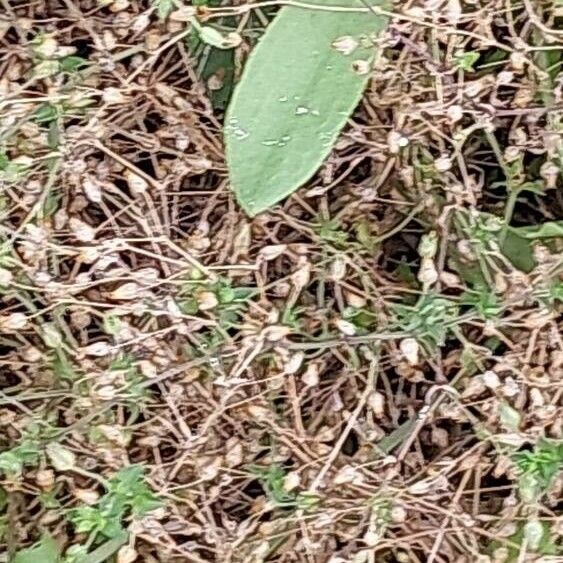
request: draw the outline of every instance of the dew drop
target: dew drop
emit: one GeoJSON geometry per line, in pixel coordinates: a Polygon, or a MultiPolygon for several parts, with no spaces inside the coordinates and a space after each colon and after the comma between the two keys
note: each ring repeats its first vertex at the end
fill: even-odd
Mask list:
{"type": "Polygon", "coordinates": [[[265,146],[274,146],[278,144],[278,141],[276,140],[265,140],[267,141],[262,141],[261,144],[265,146]]]}
{"type": "Polygon", "coordinates": [[[285,135],[281,137],[281,141],[284,142],[286,142],[290,140],[291,139],[290,135],[285,135]]]}
{"type": "Polygon", "coordinates": [[[304,115],[309,113],[309,108],[308,108],[304,106],[298,106],[295,110],[295,114],[298,115],[304,115]]]}
{"type": "Polygon", "coordinates": [[[286,102],[288,101],[288,97],[286,96],[281,96],[283,97],[279,97],[278,100],[280,102],[286,102]]]}

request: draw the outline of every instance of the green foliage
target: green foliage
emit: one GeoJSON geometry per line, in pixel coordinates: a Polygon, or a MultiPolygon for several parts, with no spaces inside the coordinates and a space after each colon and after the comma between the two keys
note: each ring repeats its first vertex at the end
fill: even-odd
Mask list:
{"type": "Polygon", "coordinates": [[[531,502],[535,500],[549,489],[558,471],[563,470],[563,441],[542,439],[535,444],[533,450],[529,451],[524,451],[514,454],[513,459],[520,473],[518,484],[519,493],[523,500],[527,502],[531,502]]]}
{"type": "Polygon", "coordinates": [[[284,481],[286,473],[283,467],[277,464],[273,464],[266,466],[253,465],[248,467],[249,472],[256,476],[269,500],[280,508],[299,508],[306,510],[310,508],[316,504],[317,498],[312,495],[300,494],[293,491],[289,492],[284,489],[284,481]]]}
{"type": "Polygon", "coordinates": [[[30,547],[19,551],[16,555],[13,563],[60,563],[60,551],[57,542],[50,536],[44,535],[39,542],[30,547]]]}
{"type": "Polygon", "coordinates": [[[476,290],[469,290],[463,293],[460,299],[460,304],[470,306],[472,310],[476,311],[480,317],[487,320],[497,318],[502,310],[502,303],[498,296],[489,290],[486,286],[476,288],[476,290]]]}
{"type": "Polygon", "coordinates": [[[235,89],[226,117],[225,139],[230,181],[240,204],[250,216],[262,212],[297,189],[313,175],[332,148],[341,130],[360,98],[369,77],[371,64],[375,55],[374,40],[387,23],[387,19],[374,13],[335,12],[325,9],[331,5],[360,5],[350,0],[326,0],[321,3],[323,10],[306,9],[290,6],[282,8],[249,58],[241,80],[235,89]]]}
{"type": "Polygon", "coordinates": [[[255,288],[245,287],[233,287],[231,279],[225,278],[220,278],[214,282],[204,279],[189,280],[181,289],[178,300],[178,304],[180,308],[185,314],[194,315],[198,313],[199,309],[199,304],[198,297],[204,292],[209,292],[213,294],[217,300],[217,305],[213,311],[221,327],[225,329],[231,328],[239,319],[241,314],[245,311],[249,300],[255,292],[255,288]]]}
{"type": "Polygon", "coordinates": [[[5,153],[0,152],[0,181],[10,184],[18,182],[28,173],[33,163],[33,159],[26,157],[18,157],[14,159],[10,159],[5,153]]]}
{"type": "Polygon", "coordinates": [[[333,245],[338,248],[345,248],[349,243],[349,234],[342,229],[340,223],[335,220],[329,220],[327,221],[322,221],[319,226],[315,228],[315,231],[323,241],[333,245]]]}
{"type": "Polygon", "coordinates": [[[436,294],[429,293],[421,296],[414,306],[407,306],[400,304],[392,306],[395,318],[395,324],[402,330],[413,335],[418,340],[430,347],[443,346],[450,326],[454,325],[459,316],[459,308],[457,304],[446,298],[436,294]]]}
{"type": "Polygon", "coordinates": [[[466,51],[456,51],[454,55],[454,64],[455,68],[465,71],[469,72],[473,72],[476,70],[472,67],[477,61],[480,57],[480,53],[472,51],[464,52],[466,51]]]}
{"type": "Polygon", "coordinates": [[[159,19],[163,20],[166,19],[169,14],[172,10],[174,6],[173,0],[152,0],[152,5],[156,8],[159,19]]]}
{"type": "Polygon", "coordinates": [[[296,495],[291,492],[286,492],[283,487],[284,479],[286,474],[284,469],[279,465],[273,464],[266,466],[260,466],[254,465],[249,467],[249,471],[257,477],[268,498],[278,506],[283,507],[289,507],[296,506],[296,495]]]}
{"type": "Polygon", "coordinates": [[[377,326],[377,314],[365,308],[346,307],[343,312],[342,318],[351,323],[358,329],[360,333],[374,330],[377,326]]]}
{"type": "Polygon", "coordinates": [[[120,372],[125,383],[125,387],[122,393],[130,403],[136,406],[141,403],[145,402],[150,396],[150,392],[144,384],[146,380],[141,374],[137,366],[136,359],[132,354],[120,354],[110,363],[109,372],[120,372]]]}
{"type": "Polygon", "coordinates": [[[35,465],[39,459],[40,450],[39,446],[36,442],[29,440],[23,440],[19,445],[9,450],[0,453],[0,472],[12,478],[17,477],[22,473],[24,466],[31,465],[35,465]]]}
{"type": "Polygon", "coordinates": [[[107,491],[95,506],[81,506],[69,511],[69,519],[75,527],[77,533],[89,533],[98,534],[107,538],[118,538],[122,533],[125,519],[140,517],[160,506],[161,503],[143,479],[143,468],[137,465],[132,465],[118,471],[108,482],[107,491]]]}

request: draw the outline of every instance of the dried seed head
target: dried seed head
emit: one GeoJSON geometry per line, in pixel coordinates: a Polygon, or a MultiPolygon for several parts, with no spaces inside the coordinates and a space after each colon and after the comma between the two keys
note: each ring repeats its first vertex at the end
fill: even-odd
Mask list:
{"type": "Polygon", "coordinates": [[[262,406],[258,405],[249,405],[248,410],[249,414],[255,419],[259,421],[264,421],[270,419],[271,414],[270,410],[262,406]]]}
{"type": "Polygon", "coordinates": [[[304,373],[301,378],[304,384],[308,387],[315,387],[318,385],[319,381],[320,366],[318,362],[313,362],[309,362],[304,373]]]}
{"type": "Polygon", "coordinates": [[[37,485],[43,489],[47,490],[52,488],[55,482],[55,476],[54,471],[50,469],[38,470],[35,478],[37,485]]]}
{"type": "Polygon", "coordinates": [[[455,123],[459,121],[463,118],[463,114],[464,112],[462,106],[457,105],[453,105],[448,107],[447,111],[447,115],[451,122],[455,123]]]}
{"type": "Polygon", "coordinates": [[[514,70],[518,72],[522,72],[527,62],[527,58],[524,52],[515,51],[511,53],[509,58],[511,66],[514,70]]]}
{"type": "Polygon", "coordinates": [[[446,429],[437,427],[433,427],[431,433],[431,442],[441,448],[446,448],[449,443],[449,435],[446,429]]]}
{"type": "Polygon", "coordinates": [[[291,280],[294,287],[297,291],[301,291],[310,281],[311,265],[308,261],[304,260],[300,264],[298,268],[291,276],[291,280]]]}
{"type": "Polygon", "coordinates": [[[42,58],[47,59],[54,58],[58,48],[58,43],[56,39],[51,35],[47,35],[42,38],[41,42],[37,45],[35,45],[33,49],[36,54],[42,58]]]}
{"type": "Polygon", "coordinates": [[[438,279],[438,274],[433,260],[429,258],[423,258],[422,260],[420,269],[417,276],[418,280],[425,285],[431,285],[435,283],[438,279]]]}
{"type": "Polygon", "coordinates": [[[292,471],[287,474],[284,479],[283,484],[283,489],[287,492],[291,492],[299,486],[300,482],[300,474],[296,471],[292,471]]]}
{"type": "Polygon", "coordinates": [[[547,189],[557,189],[557,180],[560,173],[560,167],[549,160],[542,165],[540,169],[540,173],[541,177],[545,180],[547,189]]]}
{"type": "Polygon", "coordinates": [[[10,270],[6,270],[5,268],[0,268],[0,286],[3,285],[5,286],[9,284],[12,280],[14,276],[10,270]]]}
{"type": "Polygon", "coordinates": [[[338,471],[333,480],[333,483],[337,485],[349,483],[355,482],[358,477],[359,473],[357,472],[356,468],[350,465],[345,465],[338,471]]]}
{"type": "Polygon", "coordinates": [[[109,355],[111,351],[111,346],[106,342],[97,342],[92,344],[91,344],[82,349],[82,354],[89,356],[95,356],[100,357],[109,355]]]}
{"type": "Polygon", "coordinates": [[[355,308],[360,309],[366,306],[367,300],[362,296],[350,291],[345,291],[345,298],[348,305],[355,308]]]}
{"type": "Polygon", "coordinates": [[[396,505],[391,508],[390,514],[392,522],[397,523],[402,523],[406,521],[407,513],[407,512],[402,506],[396,505]]]}
{"type": "Polygon", "coordinates": [[[26,327],[28,320],[25,314],[21,313],[13,313],[4,317],[0,317],[0,329],[7,331],[15,331],[20,330],[26,327]]]}
{"type": "Polygon", "coordinates": [[[356,334],[357,329],[356,329],[355,325],[350,322],[343,319],[336,319],[335,324],[336,328],[343,334],[348,336],[352,336],[356,334]]]}
{"type": "Polygon", "coordinates": [[[277,245],[272,245],[266,246],[261,248],[259,255],[263,260],[268,261],[272,260],[282,255],[287,249],[287,244],[279,244],[277,245]]]}
{"type": "Polygon", "coordinates": [[[267,327],[262,331],[262,335],[265,339],[269,341],[276,342],[281,340],[290,334],[291,330],[288,326],[282,325],[273,325],[267,327]]]}
{"type": "Polygon", "coordinates": [[[82,189],[87,199],[92,202],[96,203],[100,203],[102,200],[102,192],[101,185],[95,178],[88,176],[84,176],[82,183],[82,189]]]}
{"type": "Polygon", "coordinates": [[[219,303],[217,296],[213,292],[207,291],[202,291],[197,294],[196,298],[198,305],[198,309],[202,311],[206,311],[211,310],[217,307],[219,303]]]}
{"type": "Polygon", "coordinates": [[[196,14],[197,10],[194,6],[182,6],[182,7],[170,13],[169,19],[173,21],[183,22],[187,22],[191,20],[196,14]]]}
{"type": "Polygon", "coordinates": [[[447,287],[461,287],[461,280],[457,275],[450,272],[441,272],[439,278],[442,283],[447,287]]]}
{"type": "Polygon", "coordinates": [[[128,545],[123,545],[119,550],[117,556],[117,563],[132,563],[137,560],[138,555],[136,551],[133,547],[128,545]]]}
{"type": "Polygon", "coordinates": [[[298,371],[302,364],[304,359],[304,352],[299,351],[290,356],[288,360],[284,365],[283,371],[285,375],[290,375],[294,374],[298,371]]]}
{"type": "Polygon", "coordinates": [[[484,384],[488,388],[493,390],[497,389],[500,385],[500,380],[498,376],[493,370],[488,370],[483,373],[481,377],[484,384]]]}
{"type": "Polygon", "coordinates": [[[140,293],[141,289],[137,283],[133,282],[128,282],[123,284],[109,294],[110,298],[116,300],[133,300],[138,298],[140,293]]]}
{"type": "Polygon", "coordinates": [[[69,221],[69,225],[70,229],[78,241],[83,242],[91,242],[95,239],[96,235],[96,230],[86,223],[78,218],[72,217],[69,221]]]}
{"type": "Polygon", "coordinates": [[[368,398],[368,403],[377,418],[381,418],[384,414],[385,410],[385,402],[386,404],[385,396],[377,391],[370,394],[368,398]]]}
{"type": "Polygon", "coordinates": [[[235,467],[239,466],[243,463],[244,459],[243,453],[243,447],[241,443],[237,438],[235,443],[230,446],[225,455],[225,461],[228,467],[235,467]]]}
{"type": "Polygon", "coordinates": [[[144,178],[128,169],[125,169],[124,176],[131,192],[134,195],[140,195],[146,192],[148,188],[148,182],[144,178]]]}
{"type": "Polygon", "coordinates": [[[129,7],[130,3],[129,0],[113,0],[113,1],[109,6],[110,11],[115,12],[117,12],[125,10],[129,7]]]}
{"type": "Polygon", "coordinates": [[[140,371],[145,377],[150,379],[155,378],[158,374],[157,368],[155,364],[148,360],[139,360],[138,366],[140,371]]]}
{"type": "Polygon", "coordinates": [[[415,338],[405,338],[400,342],[399,347],[403,356],[407,361],[411,365],[417,365],[419,362],[419,345],[415,338]]]}
{"type": "Polygon", "coordinates": [[[123,104],[127,102],[127,97],[123,95],[121,91],[117,88],[113,87],[108,87],[103,90],[102,95],[102,99],[105,104],[112,105],[118,105],[123,104]]]}
{"type": "Polygon", "coordinates": [[[441,156],[441,157],[434,161],[434,165],[437,171],[440,172],[445,172],[451,169],[452,167],[452,161],[450,157],[448,156],[441,156]]]}
{"type": "Polygon", "coordinates": [[[391,131],[387,137],[387,143],[391,154],[398,154],[402,148],[406,147],[409,143],[408,137],[403,136],[399,131],[391,131]]]}
{"type": "Polygon", "coordinates": [[[337,256],[332,262],[330,266],[330,279],[333,281],[338,281],[342,280],[345,276],[346,272],[346,263],[345,259],[341,256],[337,256]]]}
{"type": "Polygon", "coordinates": [[[507,85],[511,83],[514,79],[514,73],[510,71],[501,71],[496,77],[497,86],[498,85],[507,85]]]}
{"type": "Polygon", "coordinates": [[[77,488],[72,491],[74,496],[81,502],[89,506],[95,505],[98,501],[100,496],[98,492],[94,491],[95,490],[81,489],[77,488]]]}

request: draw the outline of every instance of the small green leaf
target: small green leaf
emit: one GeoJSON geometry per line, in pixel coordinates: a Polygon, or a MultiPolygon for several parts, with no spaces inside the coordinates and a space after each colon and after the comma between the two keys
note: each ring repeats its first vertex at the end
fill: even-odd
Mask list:
{"type": "Polygon", "coordinates": [[[102,563],[108,561],[109,558],[119,550],[119,548],[127,542],[128,536],[127,532],[123,532],[114,537],[101,545],[93,551],[80,559],[80,563],[102,563]]]}
{"type": "Polygon", "coordinates": [[[534,240],[534,239],[563,237],[563,221],[552,221],[530,226],[513,228],[513,229],[517,235],[523,238],[534,240]]]}
{"type": "Polygon", "coordinates": [[[60,563],[60,551],[57,543],[50,535],[44,535],[39,542],[28,548],[20,551],[15,555],[14,563],[60,563]]]}
{"type": "MultiPolygon", "coordinates": [[[[241,80],[235,89],[226,117],[225,132],[226,153],[231,185],[240,204],[249,215],[257,215],[290,194],[312,177],[332,148],[341,130],[360,99],[369,77],[376,50],[374,42],[387,23],[386,17],[369,12],[330,11],[330,5],[365,8],[365,4],[356,0],[326,0],[317,3],[321,9],[287,6],[282,8],[249,58],[241,80]]],[[[381,5],[379,0],[372,5],[381,5]]]]}
{"type": "Polygon", "coordinates": [[[499,415],[500,421],[503,427],[511,431],[517,431],[521,422],[521,417],[519,412],[513,408],[506,402],[502,401],[499,407],[499,415]]]}
{"type": "Polygon", "coordinates": [[[82,57],[78,56],[68,56],[63,58],[59,60],[60,69],[65,72],[75,72],[83,68],[88,65],[88,61],[82,57]]]}
{"type": "Polygon", "coordinates": [[[480,53],[472,51],[467,52],[463,51],[457,51],[454,55],[454,63],[455,67],[461,70],[471,72],[475,72],[473,66],[477,61],[480,57],[480,53]]]}
{"type": "Polygon", "coordinates": [[[153,0],[152,5],[156,6],[159,19],[163,20],[167,18],[173,7],[173,0],[153,0]]]}

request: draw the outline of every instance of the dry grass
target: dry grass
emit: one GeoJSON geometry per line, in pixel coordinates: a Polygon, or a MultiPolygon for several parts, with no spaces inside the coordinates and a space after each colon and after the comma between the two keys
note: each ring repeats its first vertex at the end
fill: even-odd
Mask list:
{"type": "MultiPolygon", "coordinates": [[[[139,463],[162,507],[133,516],[129,507],[116,518],[130,534],[118,562],[300,562],[313,563],[562,561],[560,512],[563,365],[561,237],[534,240],[535,267],[527,273],[516,269],[501,251],[506,229],[491,214],[520,227],[563,219],[563,131],[561,2],[524,0],[397,2],[372,84],[343,136],[315,180],[274,210],[249,221],[230,195],[222,148],[221,109],[213,109],[206,86],[216,88],[221,77],[198,78],[208,52],[191,50],[184,22],[159,20],[155,7],[141,0],[0,0],[0,425],[0,561],[7,561],[46,532],[58,540],[68,563],[86,561],[84,553],[116,535],[76,527],[87,506],[98,512],[107,482],[120,468],[139,463]]],[[[271,12],[241,6],[200,11],[200,17],[238,27],[246,40],[233,57],[237,71],[271,12]]],[[[135,495],[151,497],[138,481],[135,495]]]]}

